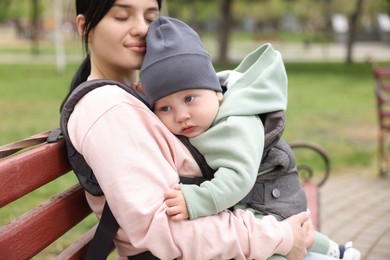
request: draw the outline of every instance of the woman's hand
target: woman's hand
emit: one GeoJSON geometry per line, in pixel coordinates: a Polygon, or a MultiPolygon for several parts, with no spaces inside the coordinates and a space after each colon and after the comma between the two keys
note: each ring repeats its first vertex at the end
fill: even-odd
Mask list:
{"type": "Polygon", "coordinates": [[[306,235],[306,248],[309,249],[313,247],[314,245],[315,237],[314,239],[314,234],[315,230],[314,229],[314,225],[312,220],[311,218],[303,224],[303,228],[306,235]]]}
{"type": "Polygon", "coordinates": [[[290,217],[285,220],[291,227],[293,231],[294,236],[294,240],[293,245],[290,251],[286,256],[287,259],[292,260],[303,259],[304,255],[305,257],[307,253],[307,246],[306,231],[303,227],[307,221],[310,221],[310,213],[308,212],[304,212],[297,214],[290,217]]]}
{"type": "Polygon", "coordinates": [[[173,185],[171,189],[170,189],[164,193],[165,202],[168,207],[166,211],[166,214],[172,218],[170,219],[177,221],[184,220],[189,218],[189,215],[185,200],[183,194],[180,189],[180,185],[178,184],[174,184],[176,185],[173,185]]]}

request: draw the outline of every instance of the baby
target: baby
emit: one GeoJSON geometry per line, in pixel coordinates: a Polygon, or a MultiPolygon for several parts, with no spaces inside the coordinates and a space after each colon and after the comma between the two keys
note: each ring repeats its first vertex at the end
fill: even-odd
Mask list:
{"type": "MultiPolygon", "coordinates": [[[[274,134],[273,129],[265,129],[262,119],[271,114],[286,110],[287,102],[287,75],[279,52],[275,51],[270,44],[265,44],[247,56],[235,70],[216,74],[209,56],[198,36],[188,25],[176,19],[165,17],[160,17],[151,23],[147,37],[147,50],[141,69],[140,76],[145,97],[151,108],[172,133],[188,137],[191,143],[205,158],[209,166],[215,170],[214,178],[199,185],[176,185],[166,193],[167,214],[176,220],[192,219],[217,213],[233,206],[251,210],[260,217],[269,213],[281,220],[306,209],[306,197],[300,184],[293,155],[289,153],[289,146],[280,138],[284,128],[277,132],[275,144],[286,150],[282,158],[275,152],[276,161],[285,160],[282,164],[283,173],[274,164],[259,170],[262,159],[273,155],[267,147],[267,132],[274,134]],[[271,183],[267,179],[278,182],[280,194],[268,193],[271,183]],[[226,86],[227,90],[224,94],[221,85],[226,86]]],[[[360,259],[360,253],[349,244],[339,245],[316,231],[316,239],[313,251],[343,259],[360,259]]]]}

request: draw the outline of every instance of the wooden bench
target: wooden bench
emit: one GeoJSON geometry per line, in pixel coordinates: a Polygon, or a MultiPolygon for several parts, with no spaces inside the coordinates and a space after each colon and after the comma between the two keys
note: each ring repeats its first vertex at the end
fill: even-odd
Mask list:
{"type": "Polygon", "coordinates": [[[389,162],[390,152],[387,144],[389,140],[390,136],[390,66],[380,66],[374,61],[371,58],[369,61],[371,65],[374,78],[375,82],[375,93],[377,105],[378,122],[379,128],[378,140],[379,156],[378,155],[379,175],[381,177],[386,177],[390,171],[390,166],[389,162]]]}
{"type": "MultiPolygon", "coordinates": [[[[30,259],[48,246],[89,215],[91,211],[86,201],[84,192],[78,184],[64,190],[37,207],[18,217],[6,225],[0,228],[0,251],[2,259],[30,259]]],[[[0,160],[0,207],[9,204],[71,171],[70,165],[68,164],[64,139],[53,143],[45,143],[48,133],[44,133],[26,140],[42,139],[42,144],[0,160]]],[[[94,233],[94,229],[90,231],[60,254],[57,259],[82,259],[86,252],[90,240],[94,233]]]]}
{"type": "MultiPolygon", "coordinates": [[[[0,250],[2,259],[28,259],[32,258],[70,230],[89,215],[91,211],[86,201],[82,188],[77,184],[62,191],[42,204],[15,218],[11,222],[0,227],[0,250]]],[[[49,133],[43,133],[22,141],[8,145],[0,147],[0,208],[12,203],[19,203],[18,199],[42,187],[66,174],[73,174],[67,160],[65,143],[62,139],[47,143],[46,139],[49,133]],[[16,154],[9,155],[17,150],[33,139],[33,147],[22,150],[16,154]]],[[[94,227],[65,249],[57,255],[55,259],[83,259],[96,227],[94,227]]],[[[319,228],[319,206],[318,185],[306,179],[303,183],[309,199],[309,204],[316,227],[319,228]]],[[[304,147],[313,149],[313,145],[306,143],[296,143],[291,145],[295,149],[304,147]]],[[[314,148],[323,152],[320,148],[314,145],[314,148]]]]}

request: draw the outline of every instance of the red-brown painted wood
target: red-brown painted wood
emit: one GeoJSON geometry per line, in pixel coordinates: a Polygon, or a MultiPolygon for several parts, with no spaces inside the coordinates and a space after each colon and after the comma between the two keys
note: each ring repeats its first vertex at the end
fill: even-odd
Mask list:
{"type": "Polygon", "coordinates": [[[46,144],[36,147],[11,157],[0,160],[0,189],[1,193],[0,200],[0,207],[1,207],[17,199],[42,186],[71,170],[67,158],[64,140],[61,140],[56,143],[46,144]]]}
{"type": "Polygon", "coordinates": [[[37,207],[16,219],[7,225],[0,228],[0,251],[2,259],[29,259],[41,251],[73,227],[88,215],[91,211],[86,201],[84,191],[79,185],[77,185],[54,197],[44,204],[37,207]]]}

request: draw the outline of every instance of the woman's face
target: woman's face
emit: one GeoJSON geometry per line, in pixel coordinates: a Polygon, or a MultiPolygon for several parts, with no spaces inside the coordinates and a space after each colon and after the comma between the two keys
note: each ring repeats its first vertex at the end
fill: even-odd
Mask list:
{"type": "Polygon", "coordinates": [[[117,0],[111,9],[90,33],[88,43],[91,57],[92,67],[96,69],[103,76],[116,77],[111,73],[128,73],[129,70],[136,70],[140,68],[142,63],[145,52],[145,38],[150,23],[159,16],[159,12],[158,5],[156,0],[117,0]]]}

